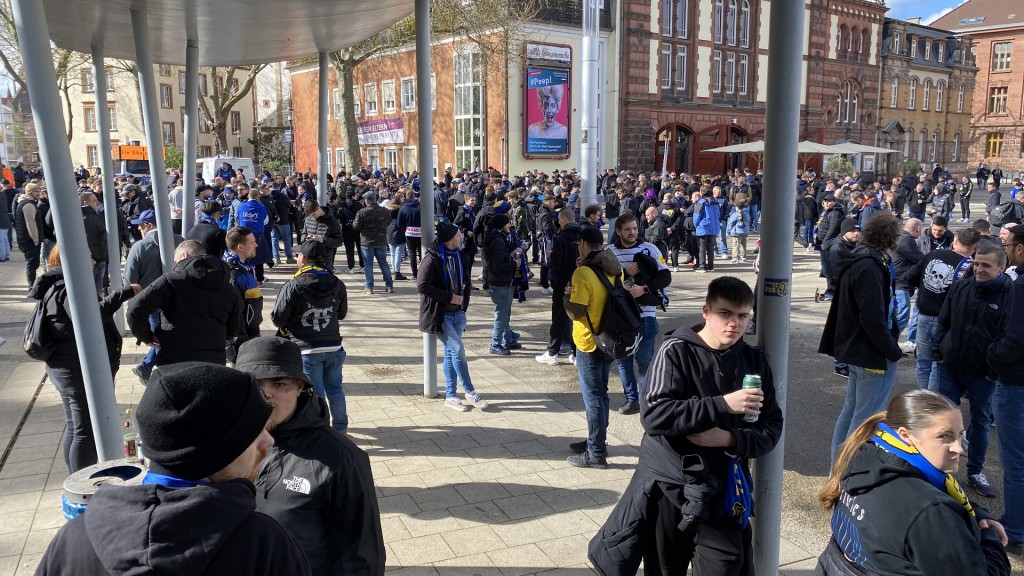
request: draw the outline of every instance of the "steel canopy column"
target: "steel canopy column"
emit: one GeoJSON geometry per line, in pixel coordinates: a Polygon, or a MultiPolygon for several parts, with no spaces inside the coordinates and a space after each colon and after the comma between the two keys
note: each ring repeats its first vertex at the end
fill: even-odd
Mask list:
{"type": "Polygon", "coordinates": [[[56,78],[43,3],[36,0],[12,0],[12,10],[24,65],[22,70],[28,84],[33,87],[29,95],[40,146],[40,154],[48,185],[51,191],[50,203],[62,261],[76,343],[79,354],[99,460],[104,461],[120,457],[122,453],[122,441],[112,379],[96,296],[95,285],[89,265],[90,257],[73,174],[73,167],[63,117],[63,111],[56,88],[56,78]]]}
{"type": "Polygon", "coordinates": [[[319,55],[319,60],[318,139],[318,180],[317,184],[318,194],[318,200],[321,205],[327,205],[327,177],[329,170],[328,142],[329,86],[329,58],[328,53],[322,51],[319,55]]]}
{"type": "MultiPolygon", "coordinates": [[[[435,161],[433,155],[432,130],[431,83],[430,13],[429,0],[416,0],[415,9],[417,81],[418,150],[420,189],[420,202],[422,239],[423,251],[427,250],[435,242],[433,172],[435,161]]],[[[437,372],[436,339],[434,334],[423,333],[424,374],[423,389],[424,396],[433,398],[437,395],[437,372]]]]}
{"type": "Polygon", "coordinates": [[[184,113],[184,161],[182,179],[183,194],[182,235],[186,235],[194,223],[195,218],[193,209],[195,197],[197,165],[198,129],[198,41],[190,39],[186,45],[186,87],[184,113]]]}
{"type": "MultiPolygon", "coordinates": [[[[786,412],[793,251],[792,246],[793,215],[795,208],[794,166],[797,162],[804,36],[791,31],[804,29],[805,3],[795,1],[773,2],[770,19],[765,147],[765,176],[763,184],[762,243],[757,316],[758,343],[765,352],[773,373],[777,400],[784,416],[786,412]]],[[[755,573],[765,575],[778,574],[783,486],[783,462],[785,437],[785,432],[772,452],[755,460],[753,466],[757,515],[753,520],[755,573]]]]}
{"type": "Polygon", "coordinates": [[[598,92],[601,88],[598,84],[598,68],[599,40],[598,36],[601,0],[585,0],[582,18],[583,33],[582,38],[583,66],[581,103],[582,101],[580,160],[579,172],[581,181],[582,204],[583,208],[596,203],[596,195],[598,119],[597,106],[598,92]]]}
{"type": "Polygon", "coordinates": [[[157,231],[161,257],[164,273],[173,269],[174,235],[171,227],[170,210],[166,184],[165,165],[163,157],[163,143],[151,52],[149,45],[149,34],[146,14],[139,10],[131,10],[131,16],[135,45],[140,95],[143,106],[143,119],[151,176],[150,183],[157,220],[157,231]]]}
{"type": "MultiPolygon", "coordinates": [[[[107,239],[107,247],[108,263],[107,270],[112,291],[122,287],[120,232],[117,215],[118,208],[117,195],[114,189],[111,141],[109,132],[110,122],[110,115],[107,102],[107,85],[102,46],[92,46],[92,58],[96,104],[98,142],[102,173],[104,217],[107,239]]],[[[124,333],[125,323],[123,310],[119,309],[114,316],[115,322],[120,332],[124,333]]]]}

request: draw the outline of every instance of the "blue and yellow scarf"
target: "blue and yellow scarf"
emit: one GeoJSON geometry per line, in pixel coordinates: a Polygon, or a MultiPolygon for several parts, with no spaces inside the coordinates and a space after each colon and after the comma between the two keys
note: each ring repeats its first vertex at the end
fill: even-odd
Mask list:
{"type": "Polygon", "coordinates": [[[962,506],[974,518],[976,513],[962,488],[953,476],[938,469],[933,465],[919,452],[917,448],[905,442],[891,427],[884,423],[879,423],[878,428],[870,441],[884,451],[900,458],[918,470],[930,484],[945,492],[962,506]]]}

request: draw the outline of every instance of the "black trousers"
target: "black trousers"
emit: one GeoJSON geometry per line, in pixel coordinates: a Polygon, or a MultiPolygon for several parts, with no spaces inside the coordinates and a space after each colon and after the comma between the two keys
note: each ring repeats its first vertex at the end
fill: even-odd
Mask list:
{"type": "MultiPolygon", "coordinates": [[[[551,297],[552,301],[551,308],[551,325],[549,331],[549,344],[547,348],[548,353],[553,356],[558,354],[564,342],[563,338],[566,330],[566,326],[570,321],[563,304],[563,300],[566,284],[551,286],[554,291],[551,297]]],[[[569,343],[575,350],[575,346],[570,339],[569,343]]]]}
{"type": "MultiPolygon", "coordinates": [[[[680,509],[657,488],[648,502],[648,517],[653,534],[647,534],[642,540],[644,544],[644,569],[647,576],[684,576],[692,563],[692,576],[753,576],[752,531],[750,527],[742,529],[733,519],[721,516],[704,521],[684,531],[679,530],[678,525],[682,519],[680,509]]],[[[715,498],[708,506],[722,506],[720,498],[715,498]]]]}
{"type": "Polygon", "coordinates": [[[667,239],[668,248],[672,267],[678,267],[678,258],[681,246],[681,238],[675,234],[671,234],[667,239]]]}
{"type": "Polygon", "coordinates": [[[967,199],[961,198],[960,201],[960,206],[963,219],[969,219],[971,215],[970,206],[970,200],[968,197],[967,199]]]}
{"type": "MultiPolygon", "coordinates": [[[[422,258],[422,237],[408,237],[407,235],[406,240],[407,253],[411,267],[413,279],[417,276],[418,263],[422,258]]],[[[396,269],[396,273],[401,271],[396,269]]]]}
{"type": "Polygon", "coordinates": [[[697,237],[697,241],[699,253],[698,262],[698,267],[708,271],[714,270],[714,251],[716,242],[720,236],[716,235],[704,235],[697,237]]]}
{"type": "Polygon", "coordinates": [[[182,229],[183,221],[180,219],[172,219],[171,222],[174,233],[180,236],[182,233],[182,229]]]}
{"type": "Polygon", "coordinates": [[[40,263],[41,251],[41,244],[29,247],[25,246],[20,247],[26,259],[26,276],[30,287],[34,284],[40,263]]]}
{"type": "Polygon", "coordinates": [[[359,267],[364,267],[364,263],[361,251],[361,244],[358,232],[351,228],[343,228],[343,241],[345,246],[347,261],[347,265],[350,269],[355,268],[355,258],[358,256],[359,267]]]}

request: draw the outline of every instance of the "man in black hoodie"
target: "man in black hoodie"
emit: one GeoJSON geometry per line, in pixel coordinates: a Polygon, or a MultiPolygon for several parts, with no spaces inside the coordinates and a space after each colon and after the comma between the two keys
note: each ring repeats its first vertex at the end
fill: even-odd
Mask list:
{"type": "Polygon", "coordinates": [[[312,574],[306,556],[295,538],[275,520],[256,511],[254,482],[261,462],[274,441],[265,428],[273,411],[252,376],[223,366],[192,362],[156,370],[138,405],[136,415],[149,469],[140,485],[102,485],[90,499],[86,511],[61,528],[43,555],[36,573],[52,576],[86,574],[186,574],[199,576],[233,574],[260,576],[312,574]]]}
{"type": "Polygon", "coordinates": [[[924,256],[918,243],[918,239],[922,233],[922,222],[915,218],[910,218],[904,224],[902,233],[898,242],[896,250],[891,254],[895,273],[897,308],[897,319],[901,335],[904,329],[908,330],[906,342],[901,343],[901,350],[905,353],[912,353],[916,345],[916,326],[917,322],[916,313],[912,312],[913,305],[912,300],[916,287],[911,284],[908,279],[910,271],[924,256]]]}
{"type": "Polygon", "coordinates": [[[330,427],[328,407],[324,400],[313,393],[312,384],[304,372],[300,348],[291,341],[274,337],[259,337],[245,343],[239,348],[237,368],[255,377],[273,409],[267,427],[274,440],[257,478],[257,510],[277,520],[296,537],[306,554],[314,575],[349,575],[381,576],[384,572],[386,556],[369,457],[347,437],[330,427]]]}
{"type": "Polygon", "coordinates": [[[685,575],[692,561],[694,574],[751,574],[753,562],[749,519],[753,504],[748,462],[773,450],[782,434],[783,416],[776,400],[772,373],[764,353],[743,341],[755,296],[748,285],[735,277],[722,277],[710,282],[703,310],[703,322],[693,327],[684,326],[668,334],[651,365],[641,403],[641,421],[645,430],[640,449],[640,463],[627,489],[601,531],[591,541],[589,557],[602,574],[635,574],[642,558],[647,574],[685,575]],[[745,375],[760,375],[761,388],[742,388],[745,375]]]}
{"type": "Polygon", "coordinates": [[[849,365],[847,395],[836,423],[832,441],[832,461],[848,435],[870,416],[884,409],[896,377],[897,363],[903,355],[896,341],[899,333],[894,304],[894,284],[889,253],[896,248],[900,232],[899,221],[891,214],[877,211],[862,230],[861,244],[836,265],[838,275],[835,296],[831,304],[818,351],[849,365]]]}
{"type": "Polygon", "coordinates": [[[512,226],[509,218],[503,214],[495,214],[490,218],[482,245],[482,257],[487,290],[494,305],[494,322],[489,350],[491,354],[502,355],[509,355],[511,350],[521,348],[517,334],[511,328],[510,323],[512,296],[511,286],[516,266],[516,258],[524,249],[521,245],[510,252],[506,239],[512,226]]]}
{"type": "Polygon", "coordinates": [[[571,334],[567,329],[570,323],[563,304],[565,289],[577,267],[578,245],[580,234],[580,227],[575,221],[575,213],[571,210],[559,211],[558,222],[560,230],[554,241],[549,259],[549,277],[553,291],[551,309],[551,322],[549,330],[549,344],[544,354],[535,356],[536,361],[543,364],[558,365],[560,355],[567,356],[571,354],[572,348],[571,334]]]}
{"type": "Polygon", "coordinates": [[[343,282],[323,266],[327,255],[323,243],[307,240],[300,245],[297,257],[299,268],[294,277],[284,285],[278,295],[271,317],[273,324],[278,327],[278,335],[289,339],[303,350],[302,361],[304,371],[312,383],[316,395],[327,400],[330,410],[333,429],[347,432],[348,421],[344,391],[342,385],[342,370],[346,355],[342,342],[339,323],[347,314],[347,291],[343,282]]]}
{"type": "Polygon", "coordinates": [[[189,361],[207,362],[222,365],[226,363],[225,342],[239,332],[243,303],[238,291],[228,282],[229,272],[225,263],[215,256],[207,255],[200,241],[186,240],[177,247],[174,255],[175,265],[172,271],[163,275],[147,286],[129,303],[126,321],[139,343],[149,343],[160,350],[154,363],[159,366],[189,361]],[[150,328],[149,315],[159,310],[159,322],[155,331],[150,328]]]}
{"type": "Polygon", "coordinates": [[[105,224],[102,217],[95,211],[99,205],[96,195],[91,192],[85,192],[80,195],[81,208],[86,237],[92,263],[92,269],[98,297],[102,298],[103,285],[107,270],[107,237],[105,224]]]}

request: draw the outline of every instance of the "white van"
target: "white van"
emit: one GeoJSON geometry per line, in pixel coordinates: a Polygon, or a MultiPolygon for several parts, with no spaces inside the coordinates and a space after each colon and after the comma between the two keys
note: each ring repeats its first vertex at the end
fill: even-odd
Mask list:
{"type": "Polygon", "coordinates": [[[254,164],[250,158],[230,157],[197,158],[197,172],[203,179],[207,183],[211,183],[218,174],[222,163],[227,162],[233,170],[242,169],[246,180],[258,177],[255,171],[254,164]]]}

